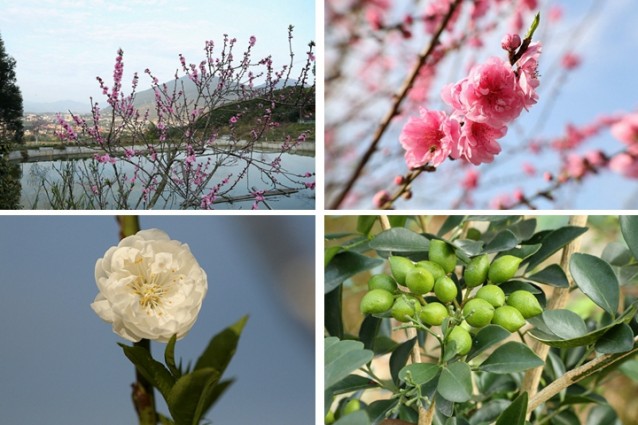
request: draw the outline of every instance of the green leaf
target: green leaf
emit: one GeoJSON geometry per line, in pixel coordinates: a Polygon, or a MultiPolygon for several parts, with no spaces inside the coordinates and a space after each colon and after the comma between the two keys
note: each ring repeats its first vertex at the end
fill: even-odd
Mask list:
{"type": "Polygon", "coordinates": [[[205,368],[213,368],[218,371],[221,377],[235,353],[240,336],[249,316],[243,316],[242,318],[213,337],[204,351],[197,361],[194,370],[205,368]]]}
{"type": "Polygon", "coordinates": [[[605,404],[605,405],[594,406],[590,411],[587,417],[586,425],[601,425],[599,424],[611,425],[620,424],[620,422],[616,412],[614,410],[610,405],[605,404]]]}
{"type": "Polygon", "coordinates": [[[397,347],[392,354],[389,362],[391,375],[394,383],[398,385],[399,381],[399,373],[401,369],[405,366],[410,356],[413,347],[416,341],[416,337],[411,339],[404,342],[397,347]]]}
{"type": "Polygon", "coordinates": [[[479,330],[473,338],[472,348],[465,359],[468,361],[477,356],[497,343],[509,337],[511,333],[502,327],[497,325],[487,325],[479,330]]]}
{"type": "Polygon", "coordinates": [[[525,420],[528,402],[528,392],[523,392],[507,407],[499,417],[495,425],[525,425],[525,420]]]}
{"type": "Polygon", "coordinates": [[[536,218],[531,219],[523,220],[514,224],[509,226],[509,230],[515,235],[519,242],[525,241],[533,236],[536,228],[536,218]]]}
{"type": "Polygon", "coordinates": [[[606,245],[601,255],[601,258],[606,261],[613,266],[623,266],[627,265],[630,261],[632,257],[631,253],[624,244],[619,243],[615,242],[612,242],[606,245]]]}
{"type": "Polygon", "coordinates": [[[377,400],[373,402],[368,406],[366,410],[369,415],[371,420],[375,423],[385,418],[387,412],[394,407],[397,403],[397,401],[392,399],[387,400],[377,400]]]}
{"type": "Polygon", "coordinates": [[[342,341],[335,337],[329,337],[324,339],[324,359],[325,365],[324,372],[325,388],[329,388],[346,377],[352,372],[372,360],[373,355],[372,351],[363,348],[363,343],[358,341],[346,340],[342,341]]]}
{"type": "Polygon", "coordinates": [[[379,216],[373,215],[361,215],[363,216],[358,216],[357,221],[357,232],[362,234],[368,236],[378,217],[379,216]]]}
{"type": "Polygon", "coordinates": [[[519,242],[518,240],[512,231],[506,229],[498,233],[486,246],[484,250],[485,253],[502,252],[516,247],[519,242]]]}
{"type": "Polygon", "coordinates": [[[453,240],[452,244],[457,250],[457,256],[459,250],[465,254],[469,257],[473,257],[481,253],[483,249],[484,241],[477,241],[465,239],[458,239],[454,241],[453,240]]]}
{"type": "Polygon", "coordinates": [[[337,420],[333,425],[370,425],[370,420],[365,410],[359,410],[344,416],[337,420]]]}
{"type": "Polygon", "coordinates": [[[351,374],[329,388],[333,395],[335,395],[373,388],[377,387],[380,385],[369,378],[363,376],[351,374]]]}
{"type": "Polygon", "coordinates": [[[361,325],[359,333],[359,340],[364,343],[364,348],[369,349],[373,349],[374,341],[377,335],[381,325],[382,319],[371,315],[367,315],[364,319],[361,325]]]}
{"type": "Polygon", "coordinates": [[[389,216],[388,217],[388,222],[389,220],[391,228],[398,227],[405,227],[406,224],[408,219],[408,216],[398,215],[391,215],[389,216]]]}
{"type": "Polygon", "coordinates": [[[213,393],[213,389],[219,380],[220,374],[218,370],[210,367],[203,367],[183,376],[176,381],[166,400],[168,408],[177,425],[198,425],[201,418],[204,414],[206,405],[210,405],[209,401],[213,393]]]}
{"type": "Polygon", "coordinates": [[[412,252],[427,251],[429,247],[429,240],[422,235],[407,229],[399,227],[400,228],[392,228],[382,232],[375,236],[370,242],[370,247],[376,250],[382,251],[403,252],[412,252]]]}
{"type": "Polygon", "coordinates": [[[586,295],[613,317],[615,317],[618,308],[620,291],[618,280],[611,267],[607,262],[589,254],[576,253],[571,256],[570,263],[570,271],[575,283],[581,290],[586,295]]]}
{"type": "Polygon", "coordinates": [[[523,264],[528,264],[527,270],[532,270],[541,263],[570,242],[587,231],[587,227],[565,226],[549,232],[543,236],[541,248],[533,255],[523,261],[523,264]]]}
{"type": "Polygon", "coordinates": [[[566,274],[558,264],[552,264],[544,269],[532,275],[527,277],[528,279],[536,282],[550,285],[556,287],[560,287],[565,288],[569,287],[569,282],[568,282],[566,274]]]}
{"type": "Polygon", "coordinates": [[[638,260],[638,216],[634,215],[629,215],[627,216],[620,216],[619,220],[620,224],[621,232],[626,243],[632,253],[634,258],[638,260]]]}
{"type": "Polygon", "coordinates": [[[324,249],[324,267],[328,267],[327,266],[335,255],[341,251],[342,247],[340,246],[331,246],[333,247],[328,247],[324,249]]]}
{"type": "Polygon", "coordinates": [[[506,343],[499,347],[479,366],[479,370],[487,372],[504,374],[520,372],[540,366],[544,365],[544,362],[527,346],[521,343],[511,341],[506,343]]]}
{"type": "Polygon", "coordinates": [[[175,383],[175,379],[163,364],[153,359],[149,351],[145,348],[138,346],[130,346],[119,343],[118,344],[123,350],[127,358],[131,361],[146,380],[159,390],[162,395],[166,398],[170,392],[175,383]]]}
{"type": "Polygon", "coordinates": [[[342,301],[342,297],[343,287],[340,285],[324,295],[324,317],[325,327],[328,334],[339,338],[343,338],[343,334],[342,301]]]}
{"type": "Polygon", "coordinates": [[[587,333],[587,326],[579,315],[567,309],[558,309],[556,310],[548,310],[542,313],[542,319],[549,330],[555,335],[563,339],[567,339],[580,337],[587,333]]]}
{"type": "Polygon", "coordinates": [[[530,244],[526,245],[521,245],[520,247],[501,252],[499,255],[511,255],[519,258],[526,259],[534,255],[541,249],[542,245],[540,244],[530,244]]]}
{"type": "Polygon", "coordinates": [[[447,400],[461,403],[470,400],[472,396],[472,383],[471,370],[468,364],[464,362],[456,362],[442,368],[441,375],[437,386],[437,390],[440,395],[447,400]]]}
{"type": "Polygon", "coordinates": [[[209,396],[206,400],[206,404],[204,406],[204,416],[206,412],[212,408],[221,395],[234,383],[234,379],[229,379],[221,381],[214,386],[209,396]]]}
{"type": "Polygon", "coordinates": [[[159,419],[160,424],[163,425],[175,425],[175,423],[169,418],[158,412],[156,412],[159,419]]]}
{"type": "Polygon", "coordinates": [[[638,359],[631,360],[627,360],[619,367],[620,371],[630,378],[636,382],[638,382],[638,359]]]}
{"type": "Polygon", "coordinates": [[[401,369],[398,375],[400,380],[406,382],[406,377],[410,374],[412,381],[416,385],[422,385],[430,381],[436,377],[440,369],[438,365],[430,363],[417,363],[415,364],[411,364],[406,366],[401,369]]]}
{"type": "Polygon", "coordinates": [[[325,293],[328,293],[351,277],[363,271],[368,270],[383,264],[383,260],[376,258],[372,258],[353,252],[345,251],[335,255],[332,260],[327,266],[325,272],[325,293]]]}
{"type": "Polygon", "coordinates": [[[631,327],[624,323],[622,323],[614,326],[605,333],[601,338],[597,340],[595,348],[598,353],[608,354],[609,353],[621,353],[626,352],[632,349],[634,345],[634,340],[633,342],[634,335],[631,327]]]}
{"type": "Polygon", "coordinates": [[[176,366],[175,361],[174,353],[177,335],[175,334],[170,339],[166,346],[165,353],[165,361],[166,365],[171,373],[175,378],[179,378],[182,374],[179,368],[176,366]]]}
{"type": "Polygon", "coordinates": [[[446,219],[442,225],[437,233],[437,237],[442,237],[447,233],[461,224],[465,220],[465,216],[459,215],[449,215],[446,219]]]}

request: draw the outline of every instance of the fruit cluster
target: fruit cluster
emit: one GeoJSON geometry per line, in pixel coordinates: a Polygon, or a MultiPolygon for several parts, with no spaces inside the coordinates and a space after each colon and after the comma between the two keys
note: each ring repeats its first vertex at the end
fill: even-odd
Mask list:
{"type": "Polygon", "coordinates": [[[442,325],[448,318],[446,341],[455,341],[457,354],[464,355],[471,350],[472,338],[469,332],[473,328],[481,328],[489,324],[498,324],[510,332],[515,332],[525,324],[526,319],[540,314],[543,310],[538,300],[531,292],[521,289],[507,295],[499,285],[514,277],[523,259],[510,255],[503,255],[491,261],[487,253],[471,259],[465,266],[461,279],[457,279],[458,283],[451,277],[459,260],[452,246],[441,240],[432,239],[430,243],[428,259],[415,263],[406,257],[394,256],[389,257],[391,275],[381,274],[372,276],[368,283],[368,291],[361,300],[360,308],[363,314],[390,315],[399,322],[421,324],[429,327],[442,325]],[[466,288],[465,297],[459,297],[459,291],[466,288]]]}

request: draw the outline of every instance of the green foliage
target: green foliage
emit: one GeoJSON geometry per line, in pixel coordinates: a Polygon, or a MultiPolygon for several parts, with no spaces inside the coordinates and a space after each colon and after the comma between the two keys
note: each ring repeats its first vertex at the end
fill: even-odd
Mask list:
{"type": "Polygon", "coordinates": [[[207,412],[211,408],[222,393],[232,384],[232,380],[219,381],[236,351],[238,341],[247,320],[247,315],[213,337],[208,346],[198,360],[193,371],[185,370],[180,365],[176,365],[174,354],[176,342],[176,336],[172,337],[167,344],[164,355],[166,366],[154,359],[147,348],[138,345],[132,346],[120,344],[127,358],[134,364],[136,368],[153,387],[157,389],[166,401],[172,419],[160,415],[161,424],[188,425],[198,425],[207,412]]]}
{"type": "MultiPolygon", "coordinates": [[[[623,216],[617,229],[625,241],[614,241],[603,250],[602,258],[585,253],[573,253],[566,270],[552,256],[587,231],[587,227],[579,227],[553,222],[553,230],[537,230],[537,219],[518,216],[454,216],[446,218],[436,235],[414,230],[413,225],[428,221],[401,217],[388,229],[375,232],[377,216],[358,217],[356,232],[341,235],[347,239],[327,248],[326,284],[331,291],[326,297],[326,331],[333,336],[337,328],[358,358],[357,362],[330,358],[331,371],[348,364],[326,394],[326,409],[330,408],[336,394],[358,398],[370,388],[390,394],[361,408],[372,425],[390,417],[416,424],[419,407],[427,408],[435,400],[434,424],[471,424],[524,425],[530,397],[520,390],[523,374],[540,367],[543,373],[539,390],[576,368],[583,367],[599,355],[619,356],[635,349],[637,300],[621,296],[621,286],[638,282],[638,262],[634,256],[638,249],[638,219],[623,216]],[[358,335],[345,335],[342,310],[344,297],[355,291],[385,290],[396,298],[393,306],[364,316],[358,335]],[[568,270],[574,281],[573,290],[593,306],[583,317],[568,309],[546,310],[547,289],[569,288],[568,270]],[[535,339],[552,347],[545,360],[533,351],[529,343],[535,339]],[[374,370],[378,362],[387,362],[392,380],[380,379],[374,370]],[[396,339],[396,330],[413,329],[408,339],[396,339]],[[416,347],[421,354],[421,363],[411,363],[416,347]],[[439,281],[445,283],[445,291],[436,288],[439,281]],[[430,274],[436,283],[430,287],[430,274]]],[[[606,366],[586,373],[587,379],[563,389],[530,415],[532,423],[580,423],[574,405],[595,404],[586,423],[615,423],[617,416],[596,391],[599,376],[614,369],[606,366]]],[[[638,367],[634,359],[617,369],[638,381],[638,367]]],[[[359,417],[347,420],[364,420],[364,415],[358,411],[359,417]]]]}
{"type": "Polygon", "coordinates": [[[3,39],[0,36],[0,146],[6,146],[15,143],[22,143],[23,131],[22,117],[23,113],[22,98],[21,92],[16,81],[15,67],[16,63],[14,59],[6,53],[3,39]]]}

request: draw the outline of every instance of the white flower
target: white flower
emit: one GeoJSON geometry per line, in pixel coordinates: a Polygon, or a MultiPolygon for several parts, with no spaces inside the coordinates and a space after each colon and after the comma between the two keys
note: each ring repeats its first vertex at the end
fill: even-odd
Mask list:
{"type": "Polygon", "coordinates": [[[196,321],[204,297],[207,291],[207,275],[199,265],[187,245],[170,239],[166,233],[158,229],[141,230],[137,234],[122,239],[117,247],[110,247],[103,257],[96,262],[95,277],[99,292],[91,306],[98,316],[107,322],[112,323],[113,331],[125,339],[136,342],[143,338],[157,341],[166,342],[176,333],[178,340],[186,335],[196,321]]]}

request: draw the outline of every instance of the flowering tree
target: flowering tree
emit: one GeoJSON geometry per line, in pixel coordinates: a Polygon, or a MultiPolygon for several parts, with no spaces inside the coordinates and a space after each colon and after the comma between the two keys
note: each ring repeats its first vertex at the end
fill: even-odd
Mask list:
{"type": "Polygon", "coordinates": [[[618,416],[633,424],[636,420],[620,400],[615,402],[616,412],[606,398],[613,386],[608,381],[620,372],[637,379],[638,334],[636,289],[638,266],[638,220],[636,216],[594,218],[571,216],[569,222],[541,229],[541,218],[517,216],[451,216],[447,217],[365,216],[328,219],[326,225],[325,276],[325,423],[338,425],[477,424],[515,425],[536,424],[618,424],[618,416]]]}
{"type": "MultiPolygon", "coordinates": [[[[554,31],[563,17],[563,9],[551,1],[523,0],[512,2],[497,0],[429,0],[409,3],[352,0],[345,2],[326,2],[326,205],[330,208],[485,208],[530,208],[566,206],[569,192],[607,170],[629,179],[637,177],[636,144],[638,137],[635,112],[605,114],[582,126],[567,124],[564,135],[540,136],[556,98],[567,82],[566,76],[580,66],[581,58],[573,50],[578,36],[592,23],[589,14],[574,31],[556,63],[544,54],[547,47],[555,53],[561,41],[554,31]],[[606,135],[614,140],[599,149],[594,136],[606,135]]],[[[593,5],[590,15],[598,13],[593,5]]]]}
{"type": "Polygon", "coordinates": [[[98,259],[95,268],[95,277],[99,292],[91,306],[98,316],[112,325],[113,331],[121,337],[135,344],[131,345],[119,344],[127,357],[136,367],[136,381],[133,385],[132,399],[141,425],[171,424],[178,425],[197,424],[233,381],[220,379],[235,352],[240,335],[247,320],[247,315],[211,339],[210,343],[193,367],[176,363],[174,353],[176,341],[184,337],[195,323],[208,287],[206,272],[201,268],[187,245],[171,239],[159,229],[140,230],[137,216],[123,216],[119,219],[121,241],[117,246],[109,248],[102,258],[98,259]],[[165,365],[153,359],[150,352],[150,340],[167,343],[165,351],[165,365]],[[165,398],[172,419],[157,412],[155,406],[155,388],[165,398]]]}
{"type": "Polygon", "coordinates": [[[61,139],[74,146],[88,147],[95,150],[92,160],[78,164],[73,171],[74,185],[45,183],[45,190],[54,207],[113,209],[193,208],[212,209],[216,203],[244,199],[253,199],[253,210],[265,203],[265,197],[314,190],[314,170],[290,171],[282,162],[282,157],[293,151],[311,135],[312,131],[291,126],[279,130],[282,119],[292,122],[314,120],[314,43],[310,43],[303,65],[297,70],[294,65],[292,48],[293,26],[289,27],[290,63],[277,67],[270,56],[256,60],[251,55],[257,40],[255,36],[250,37],[243,53],[237,55],[238,41],[225,35],[221,46],[210,40],[205,43],[205,57],[198,63],[188,63],[185,57],[179,55],[180,67],[172,83],[161,83],[148,68],[144,72],[150,78],[154,97],[147,109],[136,105],[139,76],[134,72],[129,95],[123,92],[124,51],[117,52],[111,87],[101,77],[96,78],[108,105],[105,110],[92,100],[91,117],[73,116],[73,123],[59,118],[61,139]],[[274,157],[260,157],[260,142],[271,141],[274,157]],[[52,197],[50,193],[60,193],[59,187],[72,187],[61,196],[52,197]]]}

